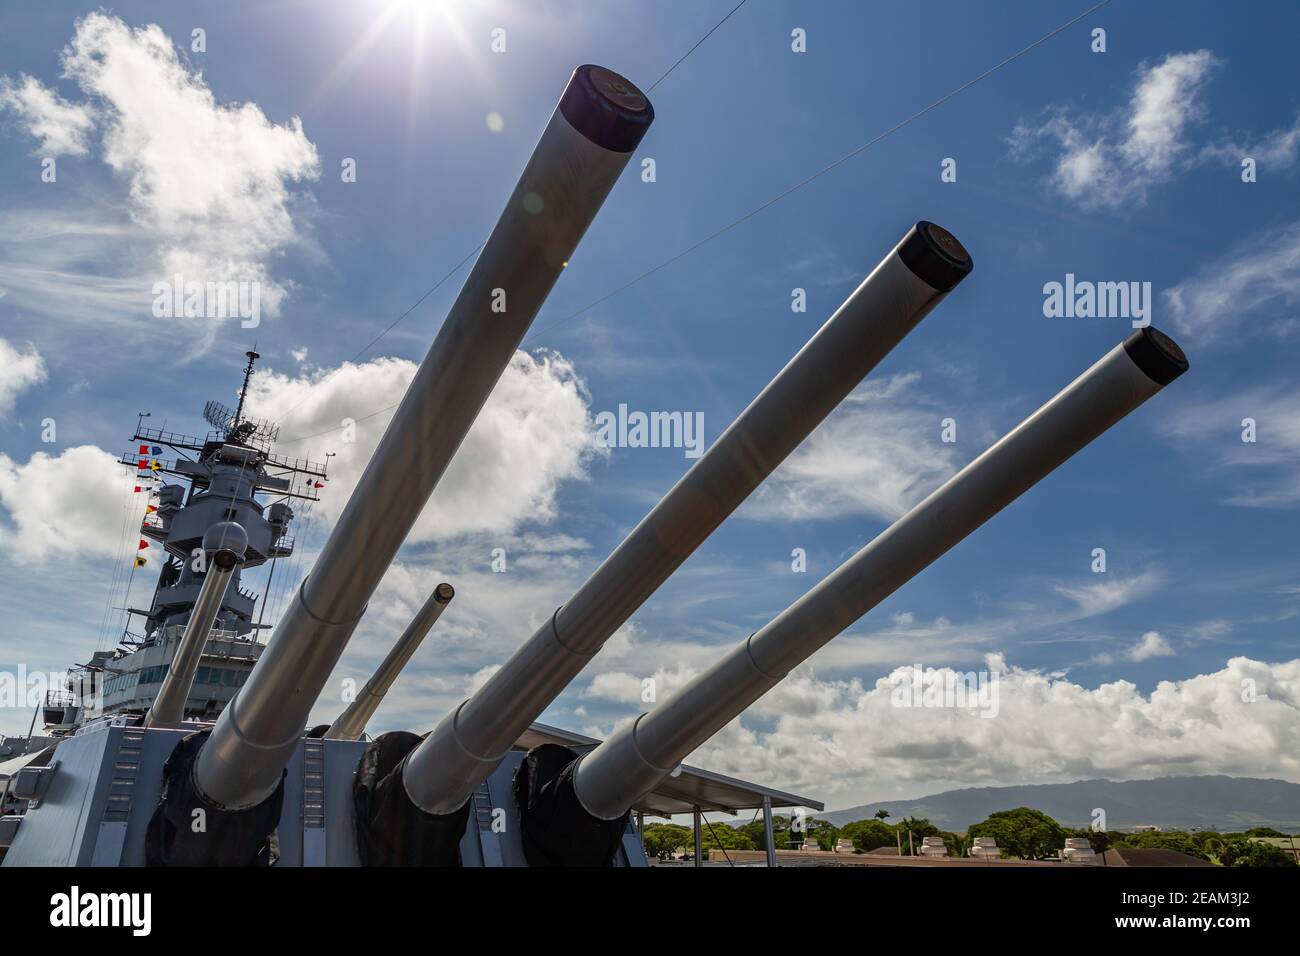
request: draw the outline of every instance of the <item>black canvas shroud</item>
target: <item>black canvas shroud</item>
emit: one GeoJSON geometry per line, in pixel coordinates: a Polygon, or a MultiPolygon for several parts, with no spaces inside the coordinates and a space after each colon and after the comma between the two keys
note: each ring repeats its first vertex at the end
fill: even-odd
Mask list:
{"type": "Polygon", "coordinates": [[[209,802],[196,788],[193,781],[193,767],[199,751],[209,735],[207,730],[186,735],[180,740],[165,764],[159,803],[150,819],[145,836],[146,865],[154,867],[251,867],[272,865],[277,859],[275,831],[281,815],[284,793],[284,772],[272,795],[253,807],[233,811],[209,802]],[[203,810],[203,831],[194,832],[195,809],[203,810]]]}
{"type": "Polygon", "coordinates": [[[361,759],[353,786],[358,855],[363,866],[431,866],[454,867],[460,865],[459,845],[466,832],[470,801],[453,813],[442,815],[428,813],[410,800],[401,777],[406,759],[423,738],[405,730],[382,734],[369,743],[361,759]]]}
{"type": "Polygon", "coordinates": [[[605,867],[611,865],[628,823],[628,812],[613,820],[603,820],[592,815],[583,807],[573,787],[579,755],[566,747],[547,743],[531,749],[525,756],[514,776],[514,787],[521,818],[521,841],[529,866],[605,867]]]}

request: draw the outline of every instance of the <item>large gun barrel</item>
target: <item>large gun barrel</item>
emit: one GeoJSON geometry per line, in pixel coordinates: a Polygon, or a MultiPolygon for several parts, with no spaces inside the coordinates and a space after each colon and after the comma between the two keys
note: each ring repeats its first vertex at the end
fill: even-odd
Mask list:
{"type": "Polygon", "coordinates": [[[454,587],[445,582],[437,585],[378,668],[352,702],[322,736],[326,739],[358,739],[399,673],[415,652],[454,596],[454,587]]]}
{"type": "Polygon", "coordinates": [[[207,565],[205,575],[186,627],[168,671],[144,721],[146,727],[167,728],[179,727],[184,716],[184,711],[209,634],[218,616],[234,571],[243,560],[247,547],[247,534],[242,526],[234,522],[221,522],[211,527],[204,535],[203,544],[207,565]]]}
{"type": "Polygon", "coordinates": [[[1153,328],[1137,331],[782,613],[656,709],[625,726],[580,760],[572,777],[572,791],[586,812],[599,820],[618,820],[690,753],[781,680],[787,673],[1069,458],[1185,371],[1188,363],[1175,342],[1153,328]]]}
{"type": "Polygon", "coordinates": [[[602,67],[582,66],[574,72],[514,191],[311,572],[244,687],[222,714],[198,755],[193,779],[199,793],[211,804],[231,810],[257,807],[276,791],[283,769],[301,737],[309,712],[342,653],[366,605],[541,306],[654,117],[650,103],[632,83],[602,67]]]}
{"type": "Polygon", "coordinates": [[[521,734],[581,670],[606,641],[933,307],[972,270],[972,258],[949,231],[922,221],[913,227],[819,330],[578,590],[484,686],[444,719],[406,759],[402,777],[408,797],[427,813],[449,815],[463,807],[476,786],[498,765],[521,734]]]}

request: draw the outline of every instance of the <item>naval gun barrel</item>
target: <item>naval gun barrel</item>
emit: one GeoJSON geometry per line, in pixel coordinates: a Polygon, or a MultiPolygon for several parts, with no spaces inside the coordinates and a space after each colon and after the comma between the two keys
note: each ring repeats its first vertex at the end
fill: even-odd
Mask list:
{"type": "Polygon", "coordinates": [[[578,590],[475,694],[450,713],[406,759],[402,781],[411,800],[427,813],[449,815],[464,805],[475,788],[500,763],[521,734],[580,671],[610,637],[680,565],[877,365],[882,358],[972,270],[972,258],[949,231],[924,220],[913,227],[817,332],[578,590]]]}
{"type": "Polygon", "coordinates": [[[233,573],[243,560],[247,547],[247,534],[242,526],[234,522],[222,522],[214,525],[205,533],[202,544],[206,556],[206,572],[186,627],[168,671],[144,721],[145,727],[169,729],[179,727],[183,719],[185,707],[208,637],[220,611],[233,573]]]}
{"type": "Polygon", "coordinates": [[[437,585],[375,672],[366,683],[355,699],[333,723],[323,735],[325,739],[355,740],[359,738],[398,674],[419,647],[455,594],[451,584],[445,582],[437,585]]]}
{"type": "Polygon", "coordinates": [[[234,810],[257,806],[276,791],[283,769],[302,735],[310,710],[346,646],[370,598],[543,303],[654,117],[650,102],[633,84],[611,71],[590,64],[576,69],[499,219],[314,566],[244,687],[222,714],[197,758],[193,782],[210,803],[234,810]]]}
{"type": "Polygon", "coordinates": [[[1187,360],[1175,342],[1151,327],[1137,331],[759,631],[648,714],[621,728],[578,762],[572,790],[587,813],[600,820],[617,820],[696,748],[784,678],[786,674],[1073,455],[1185,371],[1187,360]]]}

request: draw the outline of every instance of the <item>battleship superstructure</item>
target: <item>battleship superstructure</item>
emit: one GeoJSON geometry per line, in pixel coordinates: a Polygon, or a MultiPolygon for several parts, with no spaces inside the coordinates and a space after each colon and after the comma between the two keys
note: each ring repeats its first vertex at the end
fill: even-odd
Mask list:
{"type": "Polygon", "coordinates": [[[257,491],[293,496],[293,475],[313,480],[315,466],[270,456],[271,430],[219,409],[208,416],[223,437],[201,444],[141,430],[138,441],[201,453],[199,462],[162,463],[141,454],[135,464],[185,475],[202,487],[160,520],[159,535],[176,561],[145,619],[163,667],[172,634],[175,660],[148,704],[140,696],[77,728],[12,777],[8,792],[27,812],[8,828],[6,865],[646,865],[633,815],[681,797],[681,761],[802,661],[1187,369],[1179,346],[1152,328],[1136,331],[824,581],[672,697],[601,743],[552,733],[534,722],[617,630],[926,315],[972,273],[973,258],[950,232],[926,220],[912,226],[839,308],[587,580],[498,671],[424,736],[404,730],[358,739],[375,705],[454,592],[440,584],[357,702],[329,727],[307,728],[309,716],[373,595],[471,425],[655,115],[647,98],[628,80],[602,67],[582,66],[573,74],[511,197],[345,508],[264,651],[256,640],[250,601],[238,589],[238,571],[284,552],[289,509],[263,511],[252,499],[257,491]],[[203,696],[195,637],[211,625],[248,645],[247,680],[222,699],[203,696]],[[203,558],[207,571],[186,573],[185,557],[203,558]]]}
{"type": "MultiPolygon", "coordinates": [[[[249,380],[258,354],[250,350],[236,410],[210,400],[203,411],[211,430],[204,438],[136,426],[133,449],[121,455],[120,462],[135,472],[139,496],[149,502],[139,531],[142,549],[156,544],[164,555],[149,609],[128,609],[129,614],[144,619],[139,634],[127,628],[117,649],[97,651],[89,661],[71,670],[65,689],[48,694],[43,716],[48,735],[64,737],[92,717],[148,712],[167,677],[178,647],[185,641],[204,581],[210,577],[203,536],[221,523],[236,523],[247,537],[247,547],[216,604],[194,680],[184,704],[184,717],[199,720],[214,720],[242,685],[266,646],[257,638],[264,625],[255,620],[259,596],[241,586],[241,573],[293,554],[291,499],[317,500],[326,477],[325,467],[310,461],[284,458],[270,452],[278,430],[272,423],[248,419],[243,413],[249,380]],[[268,505],[258,500],[268,495],[277,499],[268,505]]],[[[142,556],[135,559],[142,567],[148,559],[142,556]]]]}

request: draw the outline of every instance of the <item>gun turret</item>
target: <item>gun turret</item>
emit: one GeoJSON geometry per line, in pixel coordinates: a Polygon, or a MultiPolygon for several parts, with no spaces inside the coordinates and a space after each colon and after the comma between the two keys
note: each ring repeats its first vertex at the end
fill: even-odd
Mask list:
{"type": "Polygon", "coordinates": [[[446,582],[438,584],[378,668],[352,702],[322,736],[326,739],[355,740],[359,738],[393,682],[427,635],[455,594],[453,586],[446,582]]]}
{"type": "Polygon", "coordinates": [[[654,710],[622,728],[594,750],[556,774],[557,787],[534,783],[531,790],[541,796],[530,806],[521,806],[523,829],[547,830],[543,821],[559,806],[567,808],[568,833],[551,830],[534,836],[554,852],[591,842],[603,827],[620,833],[630,807],[695,749],[783,679],[786,674],[1073,455],[1188,369],[1186,358],[1175,342],[1151,327],[1137,331],[768,624],[654,710]]]}
{"type": "Polygon", "coordinates": [[[465,806],[472,792],[498,765],[521,734],[582,669],[605,642],[932,308],[972,270],[972,258],[948,231],[927,221],[914,226],[797,354],[589,578],[579,591],[476,693],[445,718],[405,761],[402,781],[411,801],[428,814],[452,815],[465,806]]]}
{"type": "Polygon", "coordinates": [[[184,717],[184,711],[207,640],[221,608],[234,571],[243,560],[248,544],[247,534],[242,526],[234,522],[221,522],[208,529],[203,539],[207,570],[184,632],[168,671],[144,721],[146,727],[177,728],[184,717]]]}

